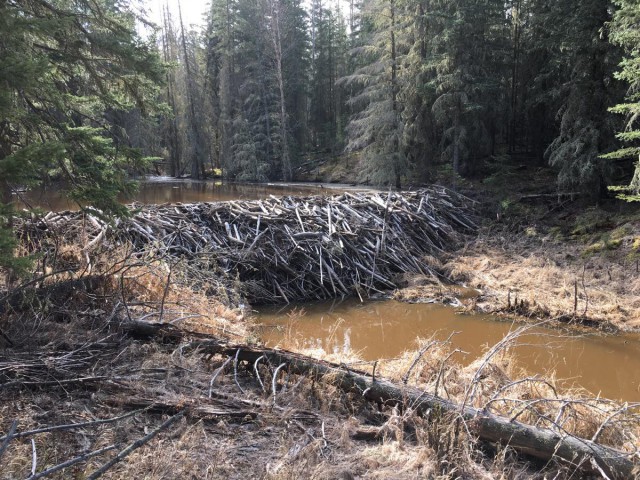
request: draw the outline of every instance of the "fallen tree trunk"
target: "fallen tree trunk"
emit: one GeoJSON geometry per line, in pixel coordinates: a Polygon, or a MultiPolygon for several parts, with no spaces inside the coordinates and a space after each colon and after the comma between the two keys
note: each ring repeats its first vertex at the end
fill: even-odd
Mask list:
{"type": "Polygon", "coordinates": [[[544,460],[561,460],[579,469],[598,472],[612,479],[631,479],[640,471],[640,466],[632,461],[632,455],[594,442],[549,429],[531,426],[479,409],[459,405],[412,387],[399,386],[389,381],[374,377],[366,372],[349,369],[345,366],[323,361],[286,351],[242,345],[231,345],[210,341],[192,343],[189,348],[197,348],[204,352],[235,356],[241,361],[254,362],[263,355],[273,365],[285,364],[289,372],[327,381],[345,391],[358,393],[370,401],[381,402],[387,405],[409,406],[421,415],[436,412],[457,414],[467,423],[468,429],[480,439],[493,443],[506,445],[523,453],[544,460]]]}

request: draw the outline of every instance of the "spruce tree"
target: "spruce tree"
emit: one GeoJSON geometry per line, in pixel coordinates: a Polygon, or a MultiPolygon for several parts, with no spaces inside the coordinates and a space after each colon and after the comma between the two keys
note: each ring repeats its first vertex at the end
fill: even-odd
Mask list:
{"type": "Polygon", "coordinates": [[[309,122],[310,138],[310,149],[321,152],[334,152],[342,147],[345,111],[345,96],[342,87],[336,83],[338,78],[346,75],[347,43],[346,25],[339,9],[332,10],[323,5],[320,0],[316,0],[312,3],[311,26],[312,41],[311,56],[310,104],[309,122]]]}
{"type": "Polygon", "coordinates": [[[354,49],[354,54],[358,55],[365,65],[356,69],[354,73],[341,79],[341,83],[347,87],[356,87],[349,103],[356,112],[351,116],[347,129],[348,139],[347,150],[361,152],[363,165],[360,179],[377,184],[387,184],[401,187],[403,177],[410,170],[403,146],[403,125],[402,116],[404,105],[399,95],[402,81],[399,65],[401,64],[398,37],[403,21],[397,0],[377,0],[367,4],[363,12],[363,22],[366,26],[360,34],[360,45],[354,49]]]}
{"type": "Polygon", "coordinates": [[[611,82],[617,56],[601,30],[610,15],[610,2],[606,0],[574,0],[553,5],[552,12],[554,23],[548,24],[562,40],[564,48],[561,54],[565,64],[569,69],[566,73],[565,82],[555,84],[563,100],[558,111],[559,129],[557,136],[546,150],[545,155],[550,164],[558,169],[558,185],[560,189],[587,193],[595,198],[605,194],[609,171],[609,166],[600,155],[612,146],[614,123],[612,118],[605,113],[617,89],[611,82]]]}
{"type": "Polygon", "coordinates": [[[452,165],[454,172],[462,175],[475,173],[480,167],[482,160],[493,153],[494,131],[493,126],[496,120],[496,105],[500,105],[500,84],[504,75],[503,66],[506,62],[503,55],[501,37],[506,19],[503,2],[498,0],[449,0],[436,2],[428,13],[432,19],[431,31],[426,34],[432,36],[428,65],[432,78],[428,86],[434,99],[431,107],[435,122],[441,130],[442,159],[452,165]]]}
{"type": "Polygon", "coordinates": [[[640,30],[637,26],[640,22],[640,5],[637,1],[629,0],[615,0],[616,10],[610,26],[610,38],[612,42],[624,48],[625,56],[620,65],[620,69],[616,74],[616,78],[623,81],[628,87],[625,101],[611,108],[612,112],[624,115],[626,119],[625,129],[617,135],[618,139],[629,145],[604,156],[608,159],[631,158],[636,159],[634,173],[629,186],[631,196],[623,196],[628,199],[640,200],[640,147],[638,141],[640,137],[640,129],[638,125],[638,117],[640,113],[640,30]]]}
{"type": "Polygon", "coordinates": [[[142,166],[143,158],[139,151],[117,142],[112,135],[107,112],[115,110],[126,111],[136,108],[145,115],[154,109],[150,100],[157,98],[159,84],[165,75],[154,45],[142,40],[136,32],[136,16],[127,6],[116,0],[24,0],[0,3],[0,180],[2,211],[0,221],[0,261],[5,267],[12,263],[11,212],[8,208],[13,187],[36,185],[46,177],[62,178],[67,182],[70,197],[83,205],[106,213],[124,213],[124,208],[117,201],[118,194],[133,189],[126,173],[142,166]]]}

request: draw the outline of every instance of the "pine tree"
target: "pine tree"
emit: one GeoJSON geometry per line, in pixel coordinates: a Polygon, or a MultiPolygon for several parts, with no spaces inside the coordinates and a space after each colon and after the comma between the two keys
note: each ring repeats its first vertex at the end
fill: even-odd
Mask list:
{"type": "Polygon", "coordinates": [[[226,178],[233,178],[232,150],[234,135],[234,120],[237,116],[238,106],[238,78],[241,71],[238,67],[237,44],[239,33],[243,31],[238,26],[238,2],[234,0],[212,0],[208,20],[206,46],[206,83],[207,87],[205,93],[209,101],[213,115],[215,155],[226,178]]]}

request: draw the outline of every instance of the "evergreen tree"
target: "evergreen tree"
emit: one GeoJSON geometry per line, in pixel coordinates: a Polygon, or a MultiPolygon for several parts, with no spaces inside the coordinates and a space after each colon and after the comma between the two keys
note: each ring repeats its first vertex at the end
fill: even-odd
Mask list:
{"type": "Polygon", "coordinates": [[[640,30],[638,26],[640,22],[640,4],[633,0],[614,0],[617,8],[610,26],[610,40],[625,49],[625,56],[620,65],[620,69],[616,74],[616,78],[625,82],[628,86],[625,102],[610,108],[612,112],[627,116],[625,130],[616,136],[629,146],[603,156],[608,159],[635,158],[635,169],[629,187],[632,196],[627,198],[640,199],[640,147],[638,143],[640,136],[640,130],[638,126],[638,117],[640,113],[640,30]]]}
{"type": "Polygon", "coordinates": [[[11,191],[16,186],[34,185],[47,176],[63,177],[68,183],[70,197],[84,205],[90,205],[105,213],[125,213],[117,201],[117,195],[132,188],[126,172],[142,166],[142,156],[138,150],[114,143],[107,112],[116,110],[127,111],[136,108],[143,114],[148,114],[165,74],[154,46],[141,40],[136,33],[136,17],[126,5],[116,0],[23,0],[1,2],[0,10],[0,189],[3,212],[0,219],[1,245],[0,261],[4,267],[10,263],[12,244],[8,230],[11,215],[6,206],[11,200],[11,191]]]}
{"type": "Polygon", "coordinates": [[[414,169],[414,173],[419,179],[426,180],[430,178],[434,165],[438,162],[439,145],[436,137],[435,124],[431,107],[435,98],[429,84],[432,79],[428,61],[434,55],[430,47],[437,25],[431,13],[431,4],[430,0],[409,1],[407,5],[408,12],[413,14],[410,19],[407,28],[407,37],[406,41],[408,50],[405,58],[403,67],[406,72],[407,81],[402,84],[401,95],[405,103],[405,108],[403,113],[404,131],[404,143],[408,160],[414,169]]]}
{"type": "Polygon", "coordinates": [[[163,20],[161,40],[163,59],[167,65],[173,65],[175,68],[167,68],[166,75],[166,89],[165,96],[170,109],[169,114],[163,116],[161,134],[167,149],[168,157],[169,175],[173,177],[180,177],[183,173],[182,165],[183,163],[182,138],[178,124],[180,95],[179,95],[176,71],[178,63],[178,49],[177,38],[171,18],[170,12],[166,4],[162,9],[163,16],[163,20]]]}
{"type": "Polygon", "coordinates": [[[354,73],[343,78],[340,82],[348,87],[352,85],[362,88],[348,101],[357,112],[351,118],[347,127],[348,139],[347,151],[361,151],[363,158],[362,179],[378,184],[392,184],[400,189],[403,176],[408,172],[409,167],[402,143],[404,125],[402,119],[403,105],[399,96],[401,79],[399,73],[400,62],[397,39],[401,23],[397,0],[383,0],[372,2],[366,6],[363,15],[364,21],[372,28],[359,39],[363,44],[354,50],[367,64],[357,69],[354,73]]]}
{"type": "Polygon", "coordinates": [[[198,47],[198,35],[189,35],[185,31],[180,4],[179,9],[181,58],[183,67],[187,109],[187,134],[188,139],[186,143],[190,148],[187,156],[191,163],[191,178],[200,179],[205,178],[205,166],[207,162],[207,147],[203,132],[203,126],[205,125],[204,112],[202,108],[202,96],[199,66],[196,56],[198,47]],[[188,47],[188,35],[193,40],[188,47]]]}
{"type": "Polygon", "coordinates": [[[309,116],[310,146],[312,150],[323,152],[334,152],[341,148],[345,121],[345,95],[341,86],[337,84],[338,78],[346,75],[347,45],[346,25],[339,9],[334,11],[324,6],[320,0],[316,0],[312,3],[311,26],[312,45],[311,54],[310,110],[309,116]]]}
{"type": "Polygon", "coordinates": [[[299,155],[306,149],[307,137],[308,68],[307,59],[308,46],[305,13],[298,0],[213,0],[207,35],[207,90],[217,121],[214,136],[219,147],[219,157],[227,178],[258,181],[268,179],[291,179],[299,155]],[[247,161],[247,152],[254,152],[255,160],[247,161]]]}
{"type": "Polygon", "coordinates": [[[550,26],[561,33],[565,50],[564,57],[569,69],[566,82],[558,86],[564,100],[559,111],[560,122],[558,135],[549,146],[545,154],[550,164],[559,169],[558,184],[561,189],[583,191],[597,197],[605,193],[609,168],[606,162],[601,158],[601,154],[612,147],[614,124],[610,116],[605,115],[614,93],[610,86],[617,55],[613,55],[611,46],[602,35],[602,27],[609,18],[609,0],[576,0],[555,4],[552,11],[555,22],[550,26]]]}
{"type": "Polygon", "coordinates": [[[499,0],[448,0],[436,2],[429,13],[436,21],[431,23],[433,31],[426,33],[433,36],[428,64],[432,77],[429,87],[434,98],[431,108],[437,125],[441,128],[442,158],[453,166],[455,172],[463,175],[473,173],[478,170],[483,159],[493,153],[495,140],[495,127],[497,112],[501,103],[501,81],[504,77],[503,66],[506,62],[502,50],[505,19],[504,2],[499,0]]]}

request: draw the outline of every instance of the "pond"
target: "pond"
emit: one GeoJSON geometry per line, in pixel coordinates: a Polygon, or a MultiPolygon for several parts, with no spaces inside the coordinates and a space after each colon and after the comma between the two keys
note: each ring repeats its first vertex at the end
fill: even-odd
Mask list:
{"type": "MultiPolygon", "coordinates": [[[[200,181],[180,179],[176,179],[169,177],[148,177],[140,181],[139,191],[133,197],[120,199],[124,203],[138,202],[144,204],[181,203],[213,202],[215,201],[264,199],[272,195],[276,196],[289,195],[317,195],[329,192],[338,193],[351,187],[347,185],[332,185],[328,187],[318,184],[275,183],[259,184],[251,184],[233,183],[218,181],[200,181]]],[[[18,207],[31,206],[38,207],[52,211],[77,210],[78,206],[63,195],[59,190],[50,188],[24,192],[15,196],[15,202],[18,207]]]]}
{"type": "MultiPolygon", "coordinates": [[[[452,348],[458,348],[469,353],[456,355],[458,360],[468,364],[483,353],[486,349],[500,341],[515,326],[489,316],[457,314],[454,308],[433,304],[407,304],[390,300],[361,302],[357,299],[350,300],[304,304],[305,315],[293,324],[287,314],[294,307],[280,308],[260,308],[257,314],[257,322],[262,328],[264,340],[273,347],[292,335],[307,347],[320,347],[329,352],[351,349],[367,360],[395,357],[405,350],[414,348],[416,337],[428,338],[434,335],[443,340],[453,332],[459,332],[452,338],[452,348]]],[[[532,374],[554,371],[566,386],[576,385],[607,398],[632,402],[640,402],[640,334],[605,336],[598,332],[580,336],[566,336],[557,330],[545,328],[533,328],[524,340],[528,345],[513,348],[519,366],[532,374]]],[[[180,202],[185,203],[266,198],[270,195],[310,195],[344,191],[351,187],[344,185],[328,189],[321,185],[307,184],[240,184],[209,181],[178,180],[167,177],[150,177],[141,182],[139,192],[134,198],[122,199],[125,203],[134,201],[147,204],[171,203],[180,202]]],[[[16,199],[18,206],[23,200],[31,205],[54,211],[78,208],[56,190],[41,190],[21,193],[16,199]]]]}
{"type": "MultiPolygon", "coordinates": [[[[329,352],[338,352],[350,349],[359,353],[365,361],[396,357],[405,350],[415,348],[417,337],[428,338],[435,334],[436,338],[444,340],[453,332],[460,332],[452,337],[452,348],[458,348],[468,353],[454,356],[463,364],[468,364],[518,326],[490,316],[457,314],[454,308],[437,304],[410,304],[389,300],[360,302],[357,298],[343,301],[304,304],[304,315],[293,321],[289,314],[296,306],[283,308],[265,307],[257,310],[256,321],[262,333],[262,338],[269,346],[275,346],[286,339],[295,337],[301,345],[312,348],[320,347],[329,352]]],[[[534,327],[519,342],[528,344],[512,348],[518,365],[531,374],[544,374],[553,370],[564,386],[581,386],[593,394],[612,399],[633,402],[640,402],[640,335],[632,334],[609,336],[598,333],[576,336],[555,329],[534,327]]]]}

